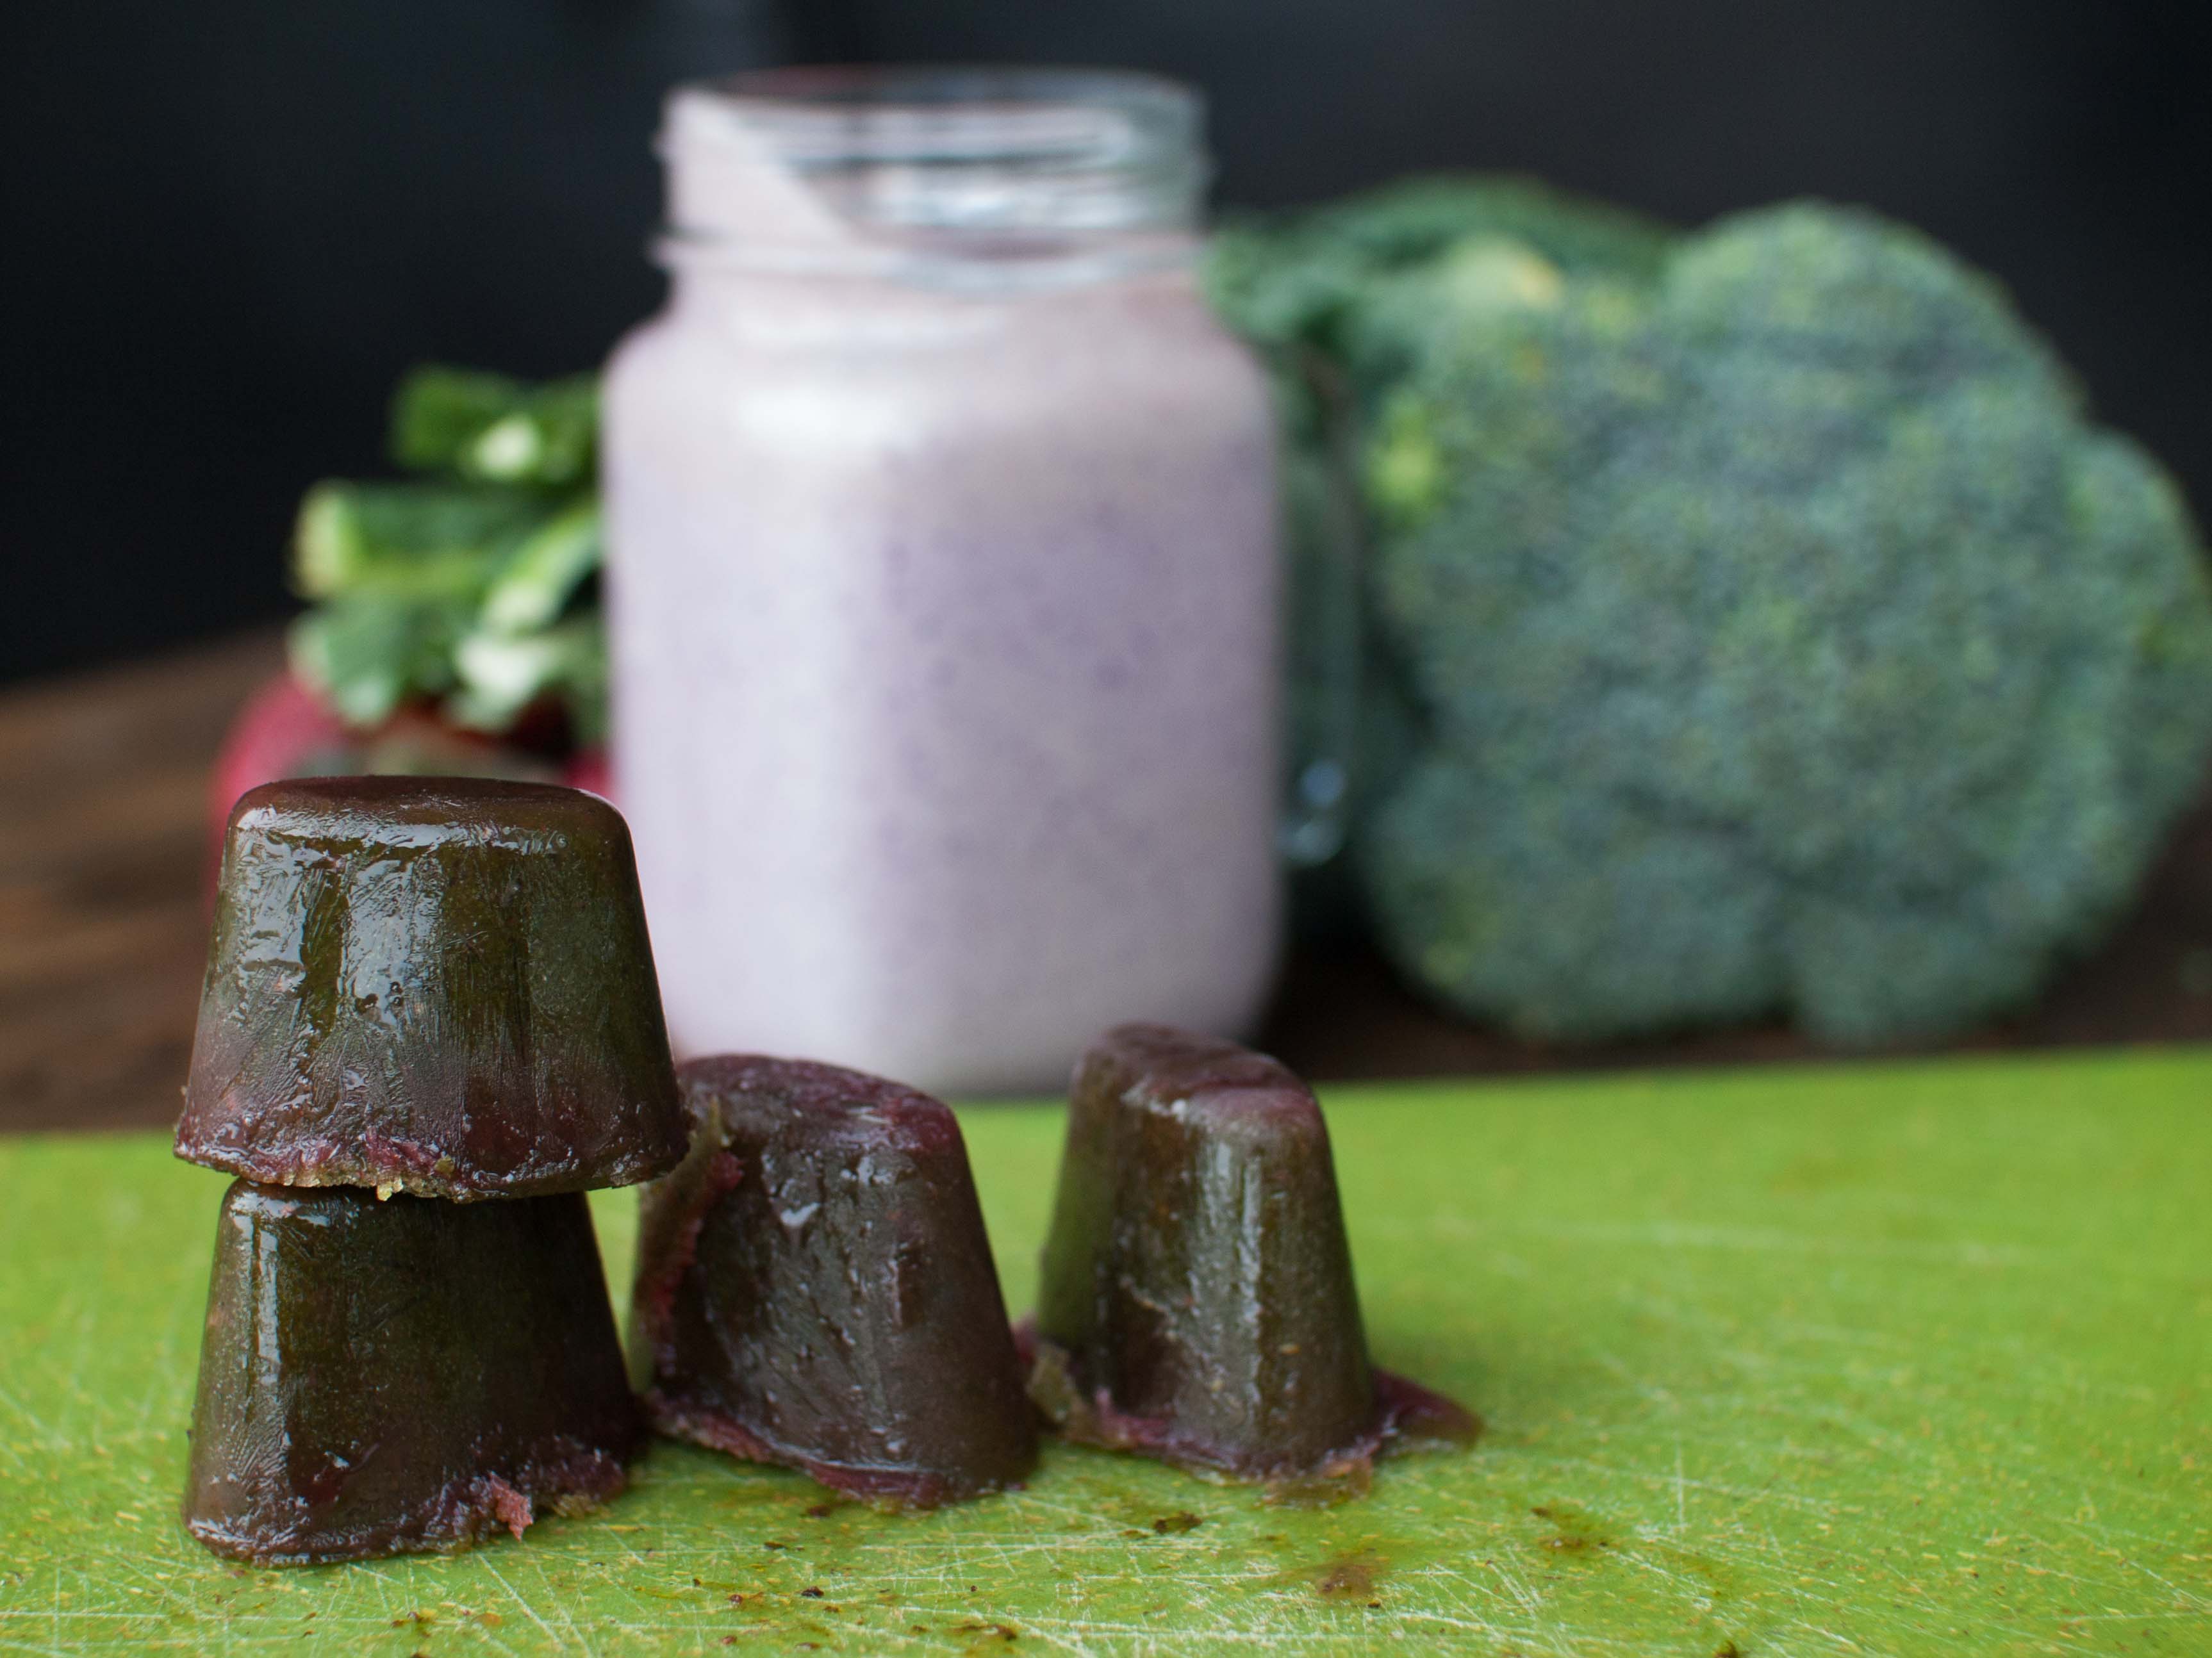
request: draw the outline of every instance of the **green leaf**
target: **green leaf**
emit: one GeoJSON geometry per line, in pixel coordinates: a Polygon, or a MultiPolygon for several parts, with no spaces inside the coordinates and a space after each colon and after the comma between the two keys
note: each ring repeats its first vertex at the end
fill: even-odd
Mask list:
{"type": "Polygon", "coordinates": [[[439,695],[453,683],[451,653],[465,612],[457,607],[421,604],[368,593],[334,599],[299,616],[289,629],[287,653],[292,671],[351,726],[368,728],[383,722],[404,700],[439,695]]]}
{"type": "Polygon", "coordinates": [[[433,366],[416,369],[402,382],[392,408],[392,451],[396,462],[411,470],[448,472],[467,478],[505,483],[566,487],[589,481],[595,467],[597,434],[597,382],[588,374],[535,386],[502,375],[433,366]]]}
{"type": "Polygon", "coordinates": [[[325,483],[311,490],[303,502],[295,532],[294,582],[302,596],[318,600],[344,593],[368,593],[416,600],[475,599],[544,520],[549,508],[539,496],[495,486],[325,483]]]}
{"type": "Polygon", "coordinates": [[[602,551],[600,518],[596,501],[587,498],[542,523],[515,548],[485,594],[479,618],[480,628],[495,634],[518,635],[544,628],[558,617],[585,579],[599,567],[602,551]]]}
{"type": "Polygon", "coordinates": [[[596,711],[605,697],[606,667],[603,623],[598,611],[584,613],[550,629],[523,635],[478,630],[459,639],[453,657],[458,684],[445,709],[458,725],[495,733],[507,729],[524,709],[547,694],[559,696],[577,717],[580,741],[593,741],[605,724],[596,711]]]}

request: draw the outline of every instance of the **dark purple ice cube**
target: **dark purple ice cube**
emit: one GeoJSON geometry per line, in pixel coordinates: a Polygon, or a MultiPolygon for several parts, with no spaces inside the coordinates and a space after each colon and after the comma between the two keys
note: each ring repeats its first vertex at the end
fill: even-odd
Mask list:
{"type": "Polygon", "coordinates": [[[1310,1090],[1279,1062],[1230,1042],[1158,1025],[1129,1024],[1109,1031],[1084,1054],[1075,1072],[1066,1145],[1033,1329],[1032,1395],[1067,1437],[1270,1484],[1364,1480],[1375,1454],[1401,1433],[1465,1437],[1474,1424],[1459,1407],[1370,1365],[1326,1125],[1310,1090]]]}
{"type": "Polygon", "coordinates": [[[799,1467],[828,1486],[887,1505],[926,1508],[1019,1485],[1036,1462],[1036,1435],[960,1131],[943,1102],[892,1082],[823,1065],[745,1055],[694,1060],[678,1073],[699,1126],[690,1156],[643,1196],[631,1347],[654,1423],[664,1431],[749,1459],[799,1467]]]}
{"type": "Polygon", "coordinates": [[[261,1564],[309,1564],[461,1547],[505,1527],[519,1535],[541,1506],[594,1502],[618,1493],[643,1427],[626,1377],[586,1202],[580,1193],[463,1205],[401,1196],[385,1201],[360,1188],[290,1189],[234,1182],[222,1205],[200,1365],[184,1519],[191,1533],[218,1553],[261,1564]]]}

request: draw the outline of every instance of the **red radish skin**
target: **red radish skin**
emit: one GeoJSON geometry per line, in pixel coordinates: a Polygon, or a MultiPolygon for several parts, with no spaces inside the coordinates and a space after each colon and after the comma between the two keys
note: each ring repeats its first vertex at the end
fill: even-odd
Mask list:
{"type": "Polygon", "coordinates": [[[210,852],[206,870],[206,895],[211,904],[228,816],[239,796],[265,783],[307,775],[338,774],[377,769],[373,750],[388,745],[410,747],[417,753],[450,754],[454,774],[507,775],[554,780],[613,800],[610,759],[603,749],[586,749],[554,765],[529,752],[445,725],[421,711],[406,710],[370,731],[351,729],[294,675],[283,671],[251,693],[232,720],[211,771],[206,799],[210,852]]]}

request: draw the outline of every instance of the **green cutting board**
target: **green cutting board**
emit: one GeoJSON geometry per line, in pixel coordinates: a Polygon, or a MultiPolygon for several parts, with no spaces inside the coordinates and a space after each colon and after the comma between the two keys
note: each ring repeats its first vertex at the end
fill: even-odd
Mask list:
{"type": "MultiPolygon", "coordinates": [[[[218,1178],[173,1163],[155,1136],[0,1143],[0,1649],[387,1653],[722,1651],[1141,1653],[1414,1651],[1539,1654],[2212,1653],[2212,1054],[2149,1054],[1642,1078],[1331,1090],[1326,1096],[1376,1358],[1462,1396],[1489,1419],[1478,1448],[1386,1462],[1365,1501],[1310,1511],[1136,1461],[1056,1447],[1026,1492],[956,1510],[904,1518],[833,1503],[799,1477],[660,1444],[611,1508],[465,1556],[292,1570],[246,1570],[203,1554],[174,1518],[218,1178]]],[[[1054,1112],[1001,1107],[963,1114],[1012,1305],[1026,1307],[1059,1145],[1054,1112]]],[[[612,1279],[625,1282],[635,1199],[611,1193],[597,1208],[612,1279]]]]}

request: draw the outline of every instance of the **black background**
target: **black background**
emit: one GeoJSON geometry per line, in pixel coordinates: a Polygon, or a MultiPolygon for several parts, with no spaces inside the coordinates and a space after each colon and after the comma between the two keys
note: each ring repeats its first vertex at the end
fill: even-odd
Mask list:
{"type": "Polygon", "coordinates": [[[1195,79],[1212,94],[1224,202],[1269,205],[1320,197],[1425,166],[1525,169],[1684,222],[1794,194],[1866,203],[1922,225],[2000,274],[2082,373],[2106,416],[2142,437],[2212,503],[2212,404],[2203,382],[2212,262],[2199,222],[2212,205],[2212,7],[2201,0],[1139,0],[1087,5],[1005,0],[6,0],[0,42],[0,293],[3,302],[0,679],[116,657],[281,612],[283,544],[298,492],[317,476],[377,471],[384,398],[405,365],[428,357],[540,374],[590,366],[659,293],[642,250],[658,205],[651,137],[659,92],[673,79],[794,59],[1012,59],[1145,66],[1195,79]]]}

